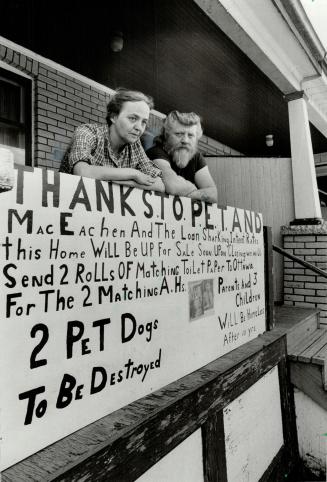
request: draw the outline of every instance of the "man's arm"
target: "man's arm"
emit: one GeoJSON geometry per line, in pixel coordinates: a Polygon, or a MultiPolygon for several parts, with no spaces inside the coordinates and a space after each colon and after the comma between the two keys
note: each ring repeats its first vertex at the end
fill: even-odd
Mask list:
{"type": "Polygon", "coordinates": [[[187,196],[196,189],[196,186],[192,183],[186,180],[182,177],[177,175],[173,170],[170,165],[168,161],[164,159],[154,159],[153,162],[162,172],[162,177],[166,192],[169,194],[176,195],[187,196]]]}
{"type": "Polygon", "coordinates": [[[218,201],[217,188],[212,177],[207,165],[196,172],[195,177],[195,182],[198,189],[192,192],[187,196],[194,199],[198,199],[204,201],[217,203],[218,201]]]}

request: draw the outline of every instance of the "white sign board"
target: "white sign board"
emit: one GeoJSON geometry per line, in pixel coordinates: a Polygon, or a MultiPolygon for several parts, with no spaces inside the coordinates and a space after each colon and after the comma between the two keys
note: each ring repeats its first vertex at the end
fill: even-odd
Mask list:
{"type": "Polygon", "coordinates": [[[0,239],[1,407],[1,463],[3,469],[99,418],[195,370],[257,336],[265,330],[264,272],[262,218],[260,214],[230,207],[224,208],[191,200],[38,169],[30,170],[22,167],[17,172],[16,189],[0,194],[0,239]]]}

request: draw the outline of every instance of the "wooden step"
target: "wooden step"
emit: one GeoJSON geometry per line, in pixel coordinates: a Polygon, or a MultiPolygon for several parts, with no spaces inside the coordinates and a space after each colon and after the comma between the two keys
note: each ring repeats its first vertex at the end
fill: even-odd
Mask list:
{"type": "Polygon", "coordinates": [[[275,312],[276,327],[285,330],[287,337],[288,357],[290,361],[291,380],[294,385],[318,403],[326,410],[327,406],[327,331],[326,327],[319,327],[319,311],[314,309],[306,309],[295,307],[283,306],[277,308],[275,312]]]}
{"type": "Polygon", "coordinates": [[[308,339],[319,327],[319,309],[303,308],[288,306],[277,306],[275,309],[275,317],[276,327],[285,330],[287,337],[288,354],[292,354],[293,352],[303,340],[308,339]]]}
{"type": "MultiPolygon", "coordinates": [[[[290,358],[295,361],[297,360],[302,362],[307,363],[313,362],[313,358],[320,349],[326,345],[327,341],[326,337],[327,333],[327,330],[325,329],[318,328],[307,336],[302,339],[298,340],[298,342],[292,346],[292,350],[288,352],[290,358]]],[[[319,362],[315,363],[319,365],[319,362]]]]}

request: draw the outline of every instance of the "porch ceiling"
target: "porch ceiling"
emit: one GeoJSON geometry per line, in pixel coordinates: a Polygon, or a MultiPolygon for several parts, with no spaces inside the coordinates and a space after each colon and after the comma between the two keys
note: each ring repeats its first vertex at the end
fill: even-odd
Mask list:
{"type": "Polygon", "coordinates": [[[314,153],[326,145],[323,136],[327,138],[327,78],[321,66],[321,62],[326,53],[306,16],[305,12],[297,0],[247,0],[245,9],[239,0],[194,0],[198,5],[251,60],[260,68],[284,94],[304,90],[308,101],[308,112],[310,121],[319,131],[312,129],[314,153]],[[314,41],[315,51],[312,55],[312,37],[314,41]]]}

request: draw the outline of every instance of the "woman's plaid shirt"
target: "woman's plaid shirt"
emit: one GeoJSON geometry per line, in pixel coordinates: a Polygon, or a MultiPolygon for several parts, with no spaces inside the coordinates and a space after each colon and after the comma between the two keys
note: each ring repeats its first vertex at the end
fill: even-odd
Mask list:
{"type": "Polygon", "coordinates": [[[161,172],[147,157],[139,140],[132,144],[127,144],[117,157],[113,152],[109,140],[109,129],[107,124],[85,124],[78,127],[75,132],[70,146],[65,154],[60,167],[60,172],[73,173],[73,167],[78,161],[83,161],[93,165],[123,168],[134,168],[153,177],[161,177],[161,172]]]}

